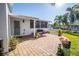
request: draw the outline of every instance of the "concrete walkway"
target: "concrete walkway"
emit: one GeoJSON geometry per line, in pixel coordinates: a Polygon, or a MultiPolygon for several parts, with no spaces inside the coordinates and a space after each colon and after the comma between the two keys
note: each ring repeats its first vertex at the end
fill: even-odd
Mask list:
{"type": "MultiPolygon", "coordinates": [[[[17,46],[15,50],[10,52],[8,55],[11,56],[56,56],[57,48],[58,44],[60,44],[61,43],[59,39],[57,38],[60,38],[56,35],[50,34],[44,34],[44,37],[38,38],[40,39],[28,40],[24,41],[17,45],[17,46]]],[[[25,39],[27,39],[26,37],[25,39]]]]}

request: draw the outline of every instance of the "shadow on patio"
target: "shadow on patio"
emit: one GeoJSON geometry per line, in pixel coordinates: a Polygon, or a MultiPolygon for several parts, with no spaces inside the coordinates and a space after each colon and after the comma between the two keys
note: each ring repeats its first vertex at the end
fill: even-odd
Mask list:
{"type": "Polygon", "coordinates": [[[44,34],[45,35],[45,37],[42,37],[37,39],[34,39],[34,38],[29,38],[29,35],[28,38],[27,37],[23,37],[17,40],[21,40],[21,42],[16,46],[16,49],[8,53],[9,56],[55,56],[57,51],[57,46],[58,46],[58,44],[62,43],[60,42],[60,40],[59,40],[57,35],[52,35],[52,34],[44,34]],[[27,40],[28,39],[28,40],[27,40]]]}
{"type": "MultiPolygon", "coordinates": [[[[17,37],[18,42],[21,43],[25,41],[32,40],[33,40],[37,39],[32,36],[34,35],[25,35],[27,36],[23,36],[17,37]]],[[[40,38],[45,37],[46,37],[45,33],[44,35],[43,33],[40,38]]]]}

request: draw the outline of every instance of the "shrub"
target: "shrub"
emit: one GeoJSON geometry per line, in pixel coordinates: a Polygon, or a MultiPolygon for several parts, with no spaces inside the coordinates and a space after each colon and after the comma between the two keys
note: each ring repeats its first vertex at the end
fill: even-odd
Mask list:
{"type": "Polygon", "coordinates": [[[50,31],[45,32],[49,34],[50,34],[50,31]]]}
{"type": "Polygon", "coordinates": [[[15,35],[14,37],[13,35],[10,39],[10,44],[9,42],[10,48],[10,50],[14,50],[16,48],[17,42],[15,35]]]}
{"type": "Polygon", "coordinates": [[[79,36],[79,35],[78,31],[68,30],[63,30],[64,33],[67,33],[73,35],[79,36]]]}
{"type": "Polygon", "coordinates": [[[39,38],[40,37],[40,33],[38,32],[36,32],[35,37],[35,38],[39,38]]]}
{"type": "Polygon", "coordinates": [[[62,47],[61,49],[61,44],[59,44],[58,47],[57,56],[64,56],[64,53],[62,47]]]}
{"type": "Polygon", "coordinates": [[[58,31],[58,36],[61,36],[62,34],[62,30],[60,28],[58,31]]]}

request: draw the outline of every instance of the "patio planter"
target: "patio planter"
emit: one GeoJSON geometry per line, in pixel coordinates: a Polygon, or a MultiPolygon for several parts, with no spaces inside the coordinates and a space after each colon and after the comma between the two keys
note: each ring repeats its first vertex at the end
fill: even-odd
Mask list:
{"type": "Polygon", "coordinates": [[[58,56],[64,56],[64,54],[61,44],[58,45],[58,50],[56,54],[58,56]]]}
{"type": "Polygon", "coordinates": [[[40,33],[38,32],[36,32],[35,37],[37,39],[41,37],[40,33]]]}
{"type": "Polygon", "coordinates": [[[59,38],[62,44],[63,48],[64,56],[70,56],[70,52],[71,42],[68,38],[64,37],[61,37],[59,38]]]}
{"type": "Polygon", "coordinates": [[[68,38],[64,37],[61,37],[59,38],[64,48],[65,48],[69,49],[71,46],[71,42],[68,38]]]}
{"type": "Polygon", "coordinates": [[[9,51],[16,49],[16,45],[11,45],[13,46],[9,48],[9,51]]]}
{"type": "Polygon", "coordinates": [[[17,40],[16,37],[12,37],[10,40],[10,47],[9,51],[10,51],[15,49],[17,44],[17,40]]]}
{"type": "Polygon", "coordinates": [[[69,49],[71,46],[71,42],[69,41],[65,42],[62,43],[64,48],[65,48],[69,49]]]}
{"type": "Polygon", "coordinates": [[[58,36],[62,36],[62,30],[60,28],[58,31],[58,36]]]}

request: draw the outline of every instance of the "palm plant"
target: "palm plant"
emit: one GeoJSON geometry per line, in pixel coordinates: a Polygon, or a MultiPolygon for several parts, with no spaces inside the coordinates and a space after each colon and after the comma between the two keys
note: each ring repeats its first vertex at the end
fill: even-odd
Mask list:
{"type": "Polygon", "coordinates": [[[77,4],[73,6],[75,17],[76,20],[79,20],[79,4],[77,4]]]}
{"type": "Polygon", "coordinates": [[[79,4],[77,4],[73,6],[73,8],[78,9],[79,8],[79,4]]]}
{"type": "Polygon", "coordinates": [[[79,22],[79,4],[77,4],[72,7],[67,8],[67,9],[65,10],[69,12],[67,13],[62,16],[63,15],[56,16],[55,20],[58,22],[59,26],[59,28],[61,28],[61,24],[63,24],[65,28],[66,25],[70,30],[73,23],[74,25],[75,20],[78,20],[79,22]]]}
{"type": "Polygon", "coordinates": [[[79,11],[75,11],[76,19],[77,20],[79,20],[79,11]]]}
{"type": "Polygon", "coordinates": [[[55,21],[56,19],[59,25],[59,28],[61,28],[62,20],[63,20],[63,16],[59,15],[61,16],[56,16],[55,21]]]}
{"type": "Polygon", "coordinates": [[[53,26],[54,28],[58,28],[58,22],[56,22],[58,21],[54,22],[53,26]]]}
{"type": "Polygon", "coordinates": [[[74,8],[73,7],[70,8],[70,7],[65,10],[69,12],[69,17],[68,15],[69,19],[69,29],[71,29],[71,25],[74,23],[75,19],[74,15],[75,17],[74,12],[74,8]]]}
{"type": "Polygon", "coordinates": [[[67,8],[67,11],[69,11],[69,18],[70,24],[70,28],[71,30],[71,25],[76,21],[74,20],[79,20],[79,4],[74,5],[73,7],[69,8],[67,8]]]}
{"type": "Polygon", "coordinates": [[[68,13],[67,13],[63,15],[63,18],[62,23],[64,23],[63,26],[64,24],[64,29],[66,25],[68,29],[69,27],[68,17],[68,13]]]}
{"type": "Polygon", "coordinates": [[[71,25],[74,21],[74,12],[73,8],[69,8],[71,7],[67,8],[67,11],[69,11],[69,17],[70,23],[71,25]]]}

